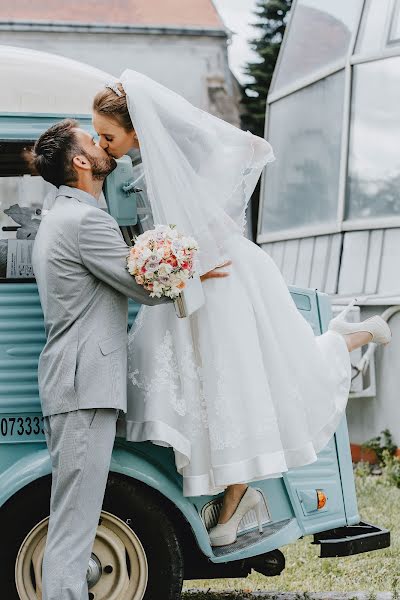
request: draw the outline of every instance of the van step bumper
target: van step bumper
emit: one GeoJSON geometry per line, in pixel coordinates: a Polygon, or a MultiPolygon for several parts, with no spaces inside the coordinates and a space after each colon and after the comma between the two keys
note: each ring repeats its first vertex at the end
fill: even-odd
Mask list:
{"type": "Polygon", "coordinates": [[[361,521],[358,525],[340,527],[314,535],[314,544],[320,544],[321,548],[320,557],[333,557],[348,556],[365,552],[386,548],[390,546],[390,531],[361,521]]]}

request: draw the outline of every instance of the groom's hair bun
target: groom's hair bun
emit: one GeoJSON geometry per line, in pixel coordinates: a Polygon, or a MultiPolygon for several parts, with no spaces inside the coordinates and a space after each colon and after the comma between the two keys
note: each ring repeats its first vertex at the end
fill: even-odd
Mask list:
{"type": "Polygon", "coordinates": [[[72,164],[73,156],[82,153],[74,131],[75,128],[79,128],[79,122],[73,119],[66,119],[52,126],[43,133],[38,139],[28,160],[31,166],[31,170],[42,176],[47,181],[57,187],[75,182],[77,176],[72,164]]]}
{"type": "Polygon", "coordinates": [[[103,116],[113,119],[128,133],[133,130],[133,125],[129,113],[125,91],[121,83],[117,83],[116,86],[121,94],[120,96],[112,89],[107,87],[96,94],[93,103],[93,111],[103,116]]]}

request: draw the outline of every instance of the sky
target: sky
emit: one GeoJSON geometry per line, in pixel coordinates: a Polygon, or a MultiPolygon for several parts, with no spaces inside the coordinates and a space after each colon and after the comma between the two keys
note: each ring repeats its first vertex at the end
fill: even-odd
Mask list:
{"type": "Polygon", "coordinates": [[[229,59],[231,68],[238,79],[242,82],[245,80],[242,71],[243,66],[250,60],[256,56],[249,47],[248,40],[256,36],[257,32],[249,23],[254,22],[255,18],[252,12],[256,4],[256,0],[213,0],[225,23],[234,33],[229,51],[229,59]]]}

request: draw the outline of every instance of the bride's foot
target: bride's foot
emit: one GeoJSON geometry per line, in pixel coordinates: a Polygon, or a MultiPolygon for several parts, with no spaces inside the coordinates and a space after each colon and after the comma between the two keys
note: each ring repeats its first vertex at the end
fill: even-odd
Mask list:
{"type": "Polygon", "coordinates": [[[232,517],[248,488],[247,484],[235,484],[227,487],[224,495],[223,502],[219,516],[218,524],[225,524],[232,517]]]}
{"type": "Polygon", "coordinates": [[[245,492],[229,520],[223,523],[220,522],[213,528],[209,531],[210,541],[212,546],[222,546],[231,544],[235,542],[237,538],[237,531],[240,523],[243,518],[249,511],[254,510],[256,511],[260,533],[262,533],[261,512],[261,496],[259,492],[248,486],[245,492]]]}
{"type": "Polygon", "coordinates": [[[354,298],[351,303],[336,317],[329,322],[328,330],[336,332],[350,338],[349,350],[353,350],[358,347],[367,343],[372,342],[385,345],[389,343],[391,339],[391,331],[387,323],[378,314],[363,321],[356,323],[347,322],[345,318],[347,314],[356,301],[354,298]]]}

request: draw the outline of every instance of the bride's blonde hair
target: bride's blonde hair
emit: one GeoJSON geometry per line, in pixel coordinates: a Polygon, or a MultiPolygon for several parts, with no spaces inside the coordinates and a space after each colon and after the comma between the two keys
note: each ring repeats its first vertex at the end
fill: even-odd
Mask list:
{"type": "Polygon", "coordinates": [[[93,101],[93,111],[101,115],[114,119],[126,132],[130,132],[134,129],[132,124],[127,105],[126,94],[121,83],[116,84],[122,96],[117,95],[115,91],[107,87],[97,93],[93,101]]]}

